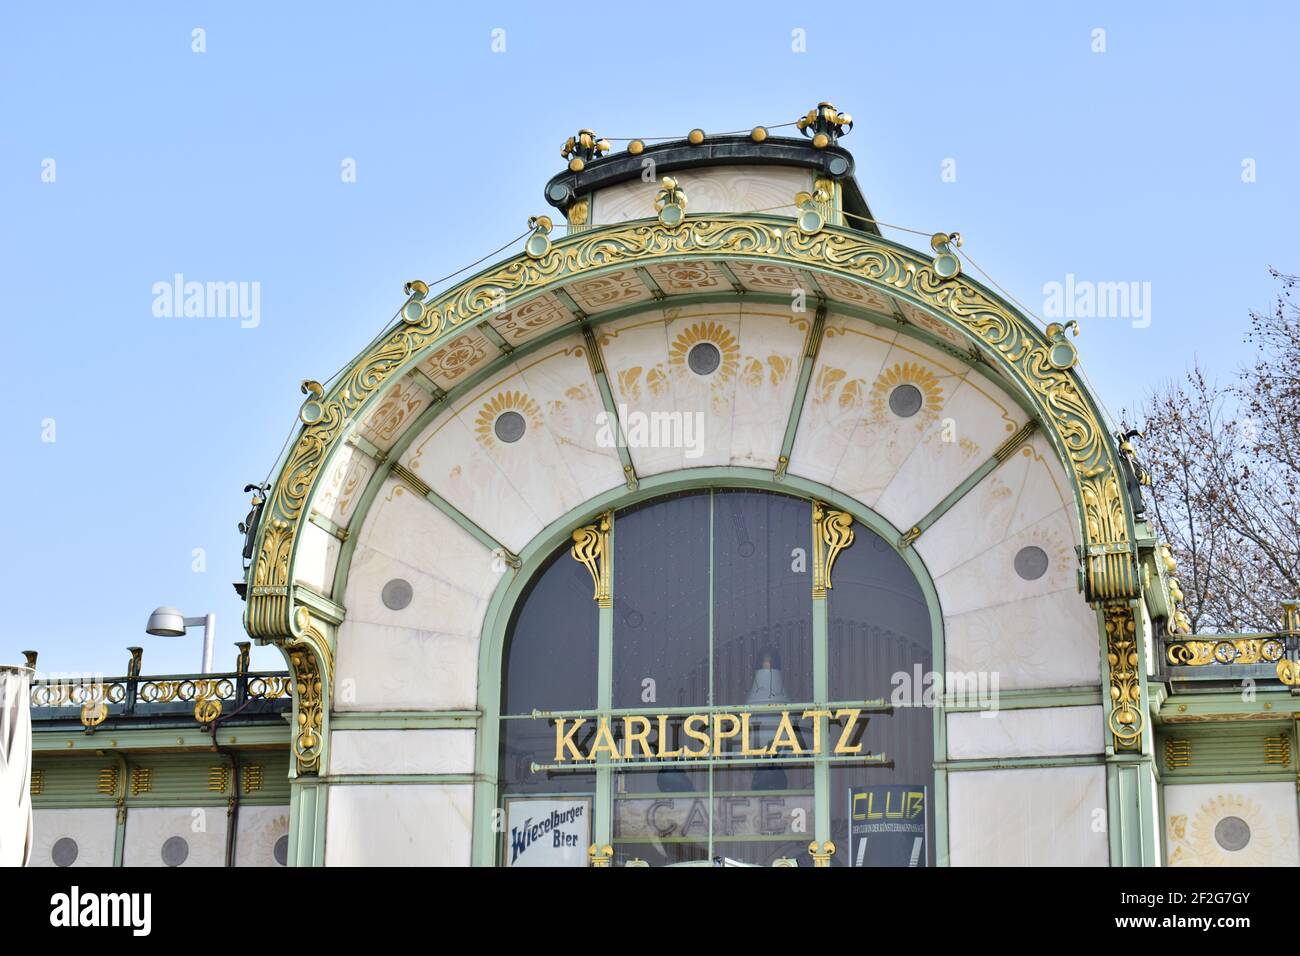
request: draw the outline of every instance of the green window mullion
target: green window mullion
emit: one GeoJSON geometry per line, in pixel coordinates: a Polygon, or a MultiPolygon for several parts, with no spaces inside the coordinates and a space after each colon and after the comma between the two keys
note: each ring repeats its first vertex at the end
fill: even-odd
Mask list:
{"type": "MultiPolygon", "coordinates": [[[[610,586],[610,606],[598,608],[597,705],[597,711],[603,715],[612,711],[613,693],[613,599],[616,569],[614,555],[615,522],[611,513],[607,550],[604,559],[608,563],[610,586]]],[[[608,756],[602,753],[598,759],[596,769],[595,818],[593,822],[593,842],[600,848],[612,843],[612,818],[613,814],[612,783],[613,772],[608,756]]]]}

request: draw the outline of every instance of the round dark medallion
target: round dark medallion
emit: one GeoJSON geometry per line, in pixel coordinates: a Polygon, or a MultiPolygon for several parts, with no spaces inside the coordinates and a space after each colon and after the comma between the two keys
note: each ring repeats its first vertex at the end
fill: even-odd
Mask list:
{"type": "Polygon", "coordinates": [[[508,410],[497,417],[493,426],[496,437],[503,443],[513,443],[519,441],[523,436],[526,430],[526,423],[524,418],[518,411],[508,410]]]}
{"type": "Polygon", "coordinates": [[[1026,546],[1016,553],[1014,560],[1015,572],[1024,580],[1031,581],[1041,578],[1046,572],[1048,568],[1048,557],[1045,551],[1037,546],[1026,546]]]}
{"type": "Polygon", "coordinates": [[[51,860],[54,865],[60,867],[72,866],[79,854],[79,847],[75,840],[69,837],[64,837],[57,840],[51,848],[51,860]]]}
{"type": "Polygon", "coordinates": [[[1217,843],[1224,849],[1230,851],[1238,851],[1247,846],[1251,838],[1251,830],[1246,821],[1236,816],[1227,816],[1218,821],[1215,827],[1214,836],[1217,843]]]}
{"type": "Polygon", "coordinates": [[[721,362],[721,353],[717,346],[709,342],[700,342],[691,347],[687,356],[687,363],[692,372],[698,375],[705,376],[712,374],[719,366],[721,362]]]}
{"type": "Polygon", "coordinates": [[[386,607],[392,610],[402,610],[410,604],[413,597],[413,589],[411,584],[404,579],[396,578],[388,581],[384,586],[381,593],[381,598],[386,607]]]}
{"type": "Polygon", "coordinates": [[[171,836],[161,846],[161,857],[164,864],[169,867],[176,867],[181,865],[187,860],[189,853],[189,843],[181,836],[171,836]]]}
{"type": "Polygon", "coordinates": [[[923,396],[920,390],[912,384],[905,383],[898,386],[890,393],[888,401],[891,411],[900,418],[912,417],[919,412],[923,404],[923,396]]]}

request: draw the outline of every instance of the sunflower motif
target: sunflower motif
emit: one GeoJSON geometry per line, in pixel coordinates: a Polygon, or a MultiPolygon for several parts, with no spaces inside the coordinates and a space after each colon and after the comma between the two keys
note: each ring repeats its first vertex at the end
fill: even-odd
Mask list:
{"type": "Polygon", "coordinates": [[[1248,865],[1276,865],[1275,854],[1277,850],[1275,823],[1260,805],[1240,794],[1220,793],[1203,803],[1190,820],[1181,816],[1172,817],[1169,824],[1171,846],[1170,865],[1219,866],[1248,865]]]}
{"type": "Polygon", "coordinates": [[[500,445],[494,430],[495,421],[506,411],[513,411],[523,416],[532,427],[540,427],[542,423],[541,411],[537,402],[523,392],[507,390],[498,393],[481,407],[475,420],[475,429],[478,441],[485,447],[490,449],[500,445]]]}
{"type": "Polygon", "coordinates": [[[926,425],[937,415],[944,402],[943,387],[938,378],[928,367],[916,362],[904,362],[895,364],[881,373],[872,386],[870,398],[872,416],[878,421],[884,420],[889,410],[889,398],[894,389],[902,385],[911,385],[918,389],[922,396],[922,406],[914,420],[919,427],[926,425]]]}
{"type": "Polygon", "coordinates": [[[669,362],[675,369],[682,370],[687,367],[687,358],[691,348],[702,342],[712,343],[718,350],[722,359],[716,372],[716,382],[720,384],[731,379],[737,372],[739,360],[739,347],[735,335],[722,324],[711,322],[697,322],[684,330],[674,339],[669,351],[669,362]]]}

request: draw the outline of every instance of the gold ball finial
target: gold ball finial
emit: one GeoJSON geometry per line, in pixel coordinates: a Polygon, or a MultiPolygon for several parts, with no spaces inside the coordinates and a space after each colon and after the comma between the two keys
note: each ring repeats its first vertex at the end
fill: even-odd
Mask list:
{"type": "Polygon", "coordinates": [[[769,134],[767,128],[763,126],[756,126],[751,132],[751,140],[757,143],[763,142],[767,139],[769,134]]]}
{"type": "Polygon", "coordinates": [[[571,159],[568,165],[569,170],[573,172],[581,172],[585,167],[585,162],[580,158],[576,157],[571,159]]]}
{"type": "Polygon", "coordinates": [[[705,138],[704,130],[697,128],[691,130],[688,136],[688,141],[693,145],[698,145],[702,143],[705,138]]]}
{"type": "Polygon", "coordinates": [[[817,133],[812,140],[812,145],[818,149],[825,149],[830,143],[829,137],[824,133],[817,133]]]}
{"type": "Polygon", "coordinates": [[[631,155],[639,155],[645,150],[645,143],[640,139],[634,139],[629,142],[627,149],[631,155]]]}

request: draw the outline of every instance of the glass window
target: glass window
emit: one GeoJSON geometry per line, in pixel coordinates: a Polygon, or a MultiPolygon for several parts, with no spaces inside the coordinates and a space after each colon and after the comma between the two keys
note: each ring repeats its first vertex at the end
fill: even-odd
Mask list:
{"type": "MultiPolygon", "coordinates": [[[[902,674],[921,680],[931,667],[931,624],[925,598],[909,567],[889,543],[856,522],[854,543],[838,553],[827,600],[813,600],[813,505],[805,499],[763,491],[715,489],[672,495],[614,513],[610,528],[611,606],[601,609],[593,598],[592,571],[571,557],[567,542],[539,572],[520,605],[507,636],[501,731],[501,797],[533,798],[528,810],[551,815],[590,798],[619,865],[635,859],[654,865],[731,861],[768,866],[784,856],[810,866],[807,848],[817,832],[818,787],[828,790],[830,837],[837,846],[834,864],[899,865],[898,854],[910,852],[914,864],[932,861],[932,810],[925,798],[920,844],[871,838],[861,861],[849,860],[852,793],[859,794],[858,807],[896,807],[902,791],[933,792],[933,714],[926,708],[864,708],[849,742],[888,763],[830,763],[819,769],[802,754],[813,752],[812,720],[800,716],[816,707],[814,686],[827,688],[827,703],[889,701],[902,674]],[[781,736],[782,710],[791,714],[794,746],[770,755],[755,754],[781,736]],[[712,733],[706,757],[676,757],[700,730],[712,733]],[[823,684],[816,683],[816,634],[824,635],[823,684]],[[567,723],[557,731],[555,718],[533,719],[533,710],[565,712],[567,723]],[[610,676],[602,688],[597,677],[602,659],[610,676]],[[585,759],[594,750],[604,753],[600,766],[585,759]]],[[[833,720],[823,725],[824,754],[839,741],[841,726],[833,720]]]]}

